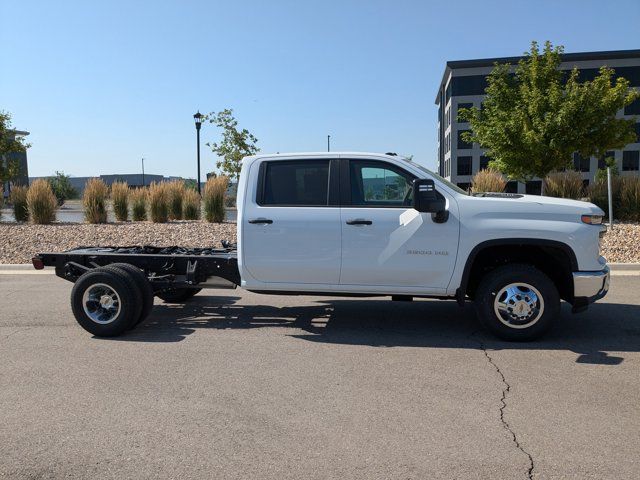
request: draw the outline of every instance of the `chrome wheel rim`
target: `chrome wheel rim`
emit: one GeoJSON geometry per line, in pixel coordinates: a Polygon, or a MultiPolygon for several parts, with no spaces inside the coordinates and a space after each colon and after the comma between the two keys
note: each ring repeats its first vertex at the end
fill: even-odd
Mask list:
{"type": "Polygon", "coordinates": [[[519,329],[527,328],[532,326],[539,321],[544,312],[544,300],[541,294],[536,288],[529,284],[521,282],[515,282],[504,287],[495,295],[494,302],[494,311],[499,321],[510,328],[519,329]]]}
{"type": "Polygon", "coordinates": [[[121,301],[117,292],[108,285],[101,283],[91,285],[86,289],[83,295],[83,308],[86,315],[94,322],[100,324],[108,324],[114,321],[118,316],[121,310],[121,301]]]}

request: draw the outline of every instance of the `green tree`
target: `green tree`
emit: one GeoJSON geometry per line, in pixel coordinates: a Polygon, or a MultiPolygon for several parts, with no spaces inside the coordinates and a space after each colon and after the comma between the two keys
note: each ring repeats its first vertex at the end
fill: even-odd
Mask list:
{"type": "Polygon", "coordinates": [[[640,92],[629,90],[629,81],[620,77],[614,80],[614,71],[606,67],[601,68],[598,76],[592,81],[579,82],[579,70],[575,69],[568,73],[559,70],[563,48],[546,42],[542,53],[536,42],[532,42],[530,50],[515,68],[515,75],[511,73],[509,64],[496,65],[488,77],[488,85],[482,108],[461,109],[459,116],[470,123],[471,130],[462,134],[464,141],[479,143],[491,160],[490,165],[515,180],[525,181],[535,177],[544,178],[552,171],[570,167],[572,155],[575,151],[585,157],[602,155],[608,150],[619,149],[635,140],[634,120],[616,118],[617,111],[640,97],[640,92]]]}
{"type": "Polygon", "coordinates": [[[246,129],[239,130],[237,121],[233,115],[233,109],[226,109],[218,113],[212,112],[205,117],[210,122],[222,129],[222,138],[220,142],[212,142],[207,144],[220,159],[216,162],[216,166],[229,177],[238,180],[241,168],[241,159],[246,156],[253,155],[259,152],[259,148],[254,144],[259,140],[246,129]]]}
{"type": "Polygon", "coordinates": [[[47,179],[56,197],[58,205],[62,206],[66,200],[73,199],[78,197],[78,192],[72,185],[70,181],[70,176],[66,175],[62,172],[56,171],[55,176],[49,177],[47,179]]]}
{"type": "Polygon", "coordinates": [[[22,137],[14,137],[14,132],[11,121],[11,116],[8,112],[0,111],[0,184],[12,179],[20,174],[20,163],[16,158],[12,158],[12,154],[18,154],[24,152],[31,145],[26,143],[22,137]]]}

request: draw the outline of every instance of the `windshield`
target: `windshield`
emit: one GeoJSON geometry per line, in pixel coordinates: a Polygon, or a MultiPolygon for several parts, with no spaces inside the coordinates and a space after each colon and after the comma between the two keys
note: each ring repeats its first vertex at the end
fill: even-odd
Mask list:
{"type": "Polygon", "coordinates": [[[412,165],[418,168],[422,171],[432,176],[449,187],[450,188],[458,193],[465,195],[469,195],[470,193],[462,189],[453,183],[449,181],[419,164],[415,163],[416,162],[411,162],[412,165]]]}

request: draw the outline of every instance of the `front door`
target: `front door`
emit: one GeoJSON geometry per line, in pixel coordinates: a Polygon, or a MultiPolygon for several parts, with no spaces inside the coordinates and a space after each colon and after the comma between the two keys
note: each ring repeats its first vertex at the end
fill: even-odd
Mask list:
{"type": "MultiPolygon", "coordinates": [[[[352,160],[342,166],[341,194],[342,260],[340,283],[346,285],[388,286],[395,287],[422,287],[426,291],[446,289],[452,274],[457,254],[459,227],[457,211],[451,212],[447,221],[443,223],[434,223],[430,214],[420,213],[411,208],[413,175],[397,165],[377,160],[352,160]]],[[[447,202],[451,208],[453,199],[447,197],[447,202]]]]}
{"type": "Polygon", "coordinates": [[[340,212],[337,196],[337,161],[324,158],[302,158],[293,160],[268,160],[261,163],[258,172],[251,177],[257,186],[256,198],[247,198],[242,220],[242,247],[244,263],[249,274],[258,282],[290,284],[335,284],[339,282],[341,243],[340,212]]]}

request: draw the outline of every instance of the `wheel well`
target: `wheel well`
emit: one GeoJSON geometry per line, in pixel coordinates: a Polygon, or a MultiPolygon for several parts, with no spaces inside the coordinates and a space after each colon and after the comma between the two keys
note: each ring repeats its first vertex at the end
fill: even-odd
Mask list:
{"type": "Polygon", "coordinates": [[[575,268],[575,256],[568,246],[544,244],[528,244],[515,243],[511,244],[503,244],[489,245],[481,248],[470,258],[463,275],[462,289],[461,294],[473,299],[478,286],[482,278],[489,272],[497,267],[511,263],[522,263],[532,265],[547,275],[555,284],[562,299],[571,302],[573,298],[573,282],[572,273],[575,268]]]}

